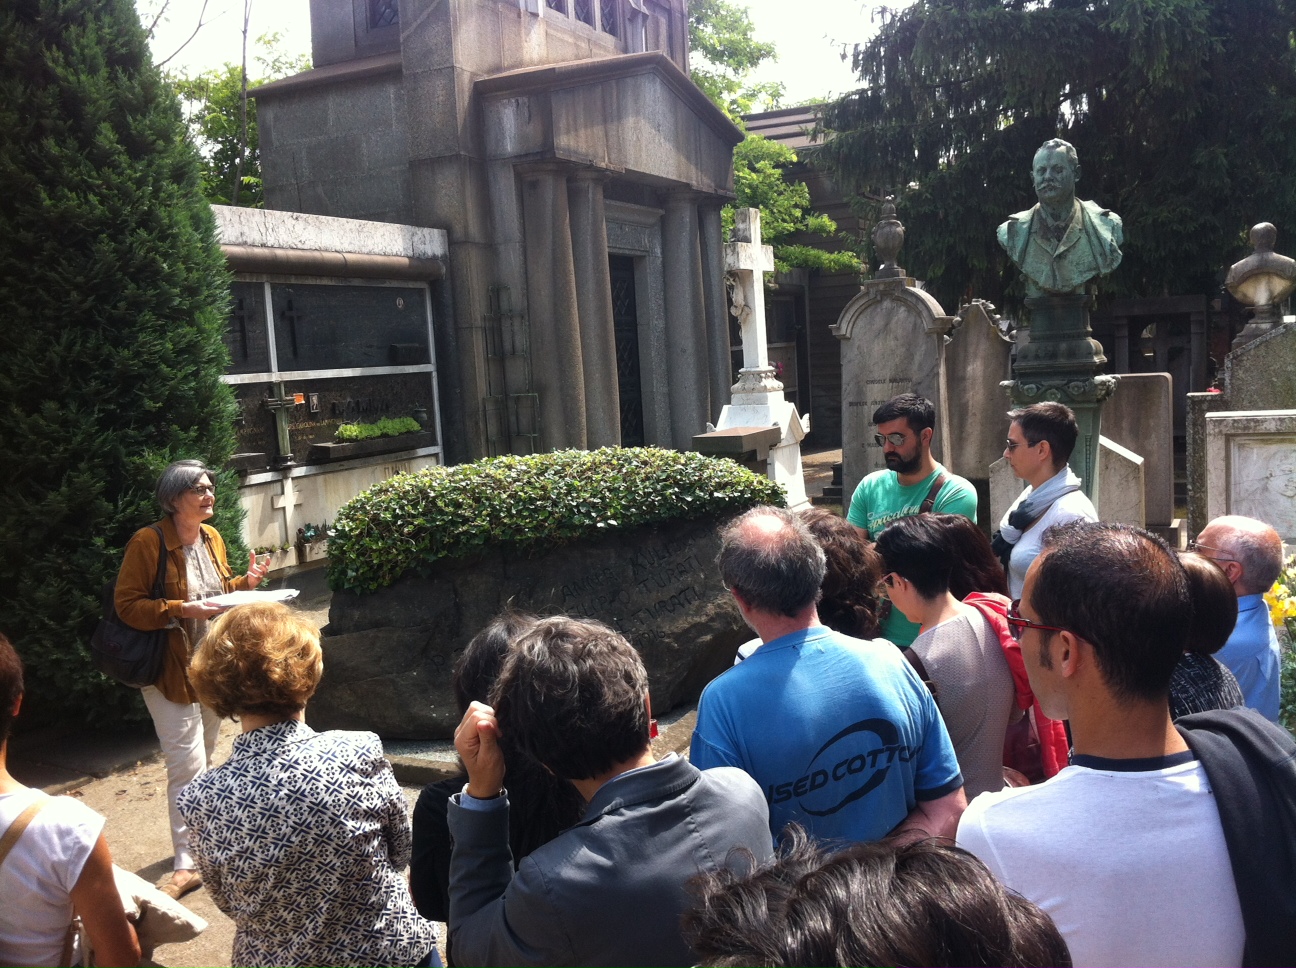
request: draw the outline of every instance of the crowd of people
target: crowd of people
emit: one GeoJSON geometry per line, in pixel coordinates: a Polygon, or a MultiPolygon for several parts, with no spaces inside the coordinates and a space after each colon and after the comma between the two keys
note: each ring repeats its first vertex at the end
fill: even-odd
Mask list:
{"type": "MultiPolygon", "coordinates": [[[[975,524],[976,491],[931,458],[934,412],[930,402],[904,394],[874,413],[886,467],[860,482],[846,516],[755,507],[723,528],[716,570],[755,637],[701,694],[689,755],[656,756],[647,671],[630,641],[598,621],[504,613],[473,639],[454,668],[460,776],[424,788],[411,817],[375,735],[310,729],[305,711],[324,669],[318,630],[282,604],[254,603],[223,612],[205,601],[215,591],[256,587],[265,570],[253,555],[245,575],[233,576],[210,518],[216,497],[211,471],[194,461],[168,467],[157,488],[164,519],[131,539],[117,586],[118,612],[136,627],[170,629],[162,677],[144,695],[165,752],[176,871],[161,885],[176,898],[203,886],[236,924],[233,965],[440,965],[436,922],[447,923],[446,961],[459,965],[1270,965],[1296,962],[1296,744],[1276,722],[1279,648],[1261,598],[1281,568],[1282,542],[1269,525],[1234,515],[1213,520],[1183,553],[1139,528],[1101,523],[1067,463],[1079,433],[1069,409],[1051,402],[1011,411],[1004,456],[1027,486],[989,539],[975,524]],[[210,763],[215,724],[233,716],[242,728],[227,763],[210,763]],[[150,591],[162,555],[166,598],[150,591]]],[[[140,945],[116,892],[102,818],[78,803],[21,787],[5,770],[8,736],[23,696],[21,660],[0,636],[0,962],[37,965],[74,964],[68,928],[78,914],[99,965],[138,964],[140,945]]]]}

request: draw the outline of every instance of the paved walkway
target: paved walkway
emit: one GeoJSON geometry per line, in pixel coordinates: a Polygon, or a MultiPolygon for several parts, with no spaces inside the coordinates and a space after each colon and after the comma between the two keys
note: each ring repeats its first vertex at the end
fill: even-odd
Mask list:
{"type": "MultiPolygon", "coordinates": [[[[169,873],[172,855],[167,817],[165,769],[151,724],[107,730],[45,728],[11,738],[8,768],[21,783],[76,797],[106,817],[106,834],[117,864],[155,883],[169,873]]],[[[207,892],[201,889],[184,898],[186,904],[211,923],[208,931],[190,943],[164,946],[155,953],[152,964],[171,966],[228,966],[234,934],[233,923],[218,910],[207,892]]],[[[412,808],[421,786],[458,772],[450,742],[393,742],[384,745],[412,808]]],[[[320,626],[327,624],[330,595],[324,567],[314,566],[274,575],[272,587],[294,587],[301,591],[294,604],[320,626]]],[[[660,720],[661,735],[653,746],[658,755],[687,749],[695,718],[694,707],[678,708],[660,720]]],[[[842,458],[840,449],[803,454],[807,494],[814,498],[831,479],[831,465],[842,458]]],[[[225,722],[215,761],[224,762],[239,726],[225,722]]]]}

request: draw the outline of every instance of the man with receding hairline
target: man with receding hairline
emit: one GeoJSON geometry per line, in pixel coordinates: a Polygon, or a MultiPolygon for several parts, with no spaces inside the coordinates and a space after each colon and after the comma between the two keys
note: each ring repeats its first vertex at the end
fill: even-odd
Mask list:
{"type": "Polygon", "coordinates": [[[1271,587],[1281,571],[1284,544],[1277,532],[1263,521],[1238,515],[1226,515],[1212,520],[1192,544],[1192,548],[1213,561],[1228,577],[1238,598],[1238,617],[1232,634],[1215,658],[1230,669],[1242,690],[1246,706],[1255,709],[1273,722],[1278,722],[1280,703],[1280,654],[1276,634],[1263,595],[1271,587]]]}
{"type": "Polygon", "coordinates": [[[771,833],[778,837],[792,820],[805,827],[814,838],[838,841],[868,841],[897,832],[908,838],[952,836],[958,816],[966,804],[961,772],[945,726],[929,691],[900,652],[884,639],[858,640],[837,633],[820,624],[816,608],[826,560],[821,546],[795,512],[764,506],[745,513],[723,531],[718,567],[744,619],[765,643],[749,657],[711,682],[701,695],[689,759],[700,768],[725,765],[742,768],[759,783],[769,803],[771,833]]]}

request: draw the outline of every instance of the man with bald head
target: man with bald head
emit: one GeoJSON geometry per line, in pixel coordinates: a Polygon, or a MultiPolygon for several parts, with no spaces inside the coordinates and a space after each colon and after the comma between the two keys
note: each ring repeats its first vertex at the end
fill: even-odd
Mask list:
{"type": "Polygon", "coordinates": [[[1280,698],[1280,655],[1276,634],[1263,595],[1273,584],[1282,569],[1283,541],[1272,527],[1257,519],[1236,515],[1227,515],[1212,520],[1192,544],[1193,549],[1214,561],[1228,577],[1238,598],[1238,616],[1234,630],[1224,647],[1214,655],[1236,676],[1247,704],[1275,723],[1278,719],[1280,698]]]}
{"type": "Polygon", "coordinates": [[[949,735],[929,691],[898,649],[885,639],[859,640],[836,633],[821,624],[816,609],[826,564],[822,547],[797,515],[785,509],[761,506],[741,516],[724,530],[717,566],[744,619],[764,643],[756,652],[709,684],[700,699],[689,759],[700,769],[735,765],[759,782],[769,804],[771,832],[777,837],[794,820],[819,839],[848,842],[876,840],[896,831],[913,840],[926,836],[951,837],[966,802],[959,765],[949,735]]]}

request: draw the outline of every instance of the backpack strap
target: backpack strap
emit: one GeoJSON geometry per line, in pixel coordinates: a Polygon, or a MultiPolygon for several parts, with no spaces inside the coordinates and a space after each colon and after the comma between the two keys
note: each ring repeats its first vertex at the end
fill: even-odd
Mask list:
{"type": "Polygon", "coordinates": [[[948,480],[948,476],[944,473],[940,473],[933,482],[926,496],[920,505],[919,509],[919,513],[929,513],[933,510],[938,494],[948,480]]]}
{"type": "Polygon", "coordinates": [[[911,646],[902,650],[902,654],[917,673],[931,694],[939,709],[940,704],[937,686],[926,669],[922,660],[911,646]]]}
{"type": "Polygon", "coordinates": [[[0,865],[4,861],[31,821],[49,801],[44,797],[34,802],[21,812],[5,831],[0,840],[0,865]]]}
{"type": "Polygon", "coordinates": [[[159,526],[155,525],[151,527],[157,534],[159,542],[159,557],[153,597],[158,599],[165,598],[165,580],[167,561],[167,551],[164,533],[159,526]]]}

